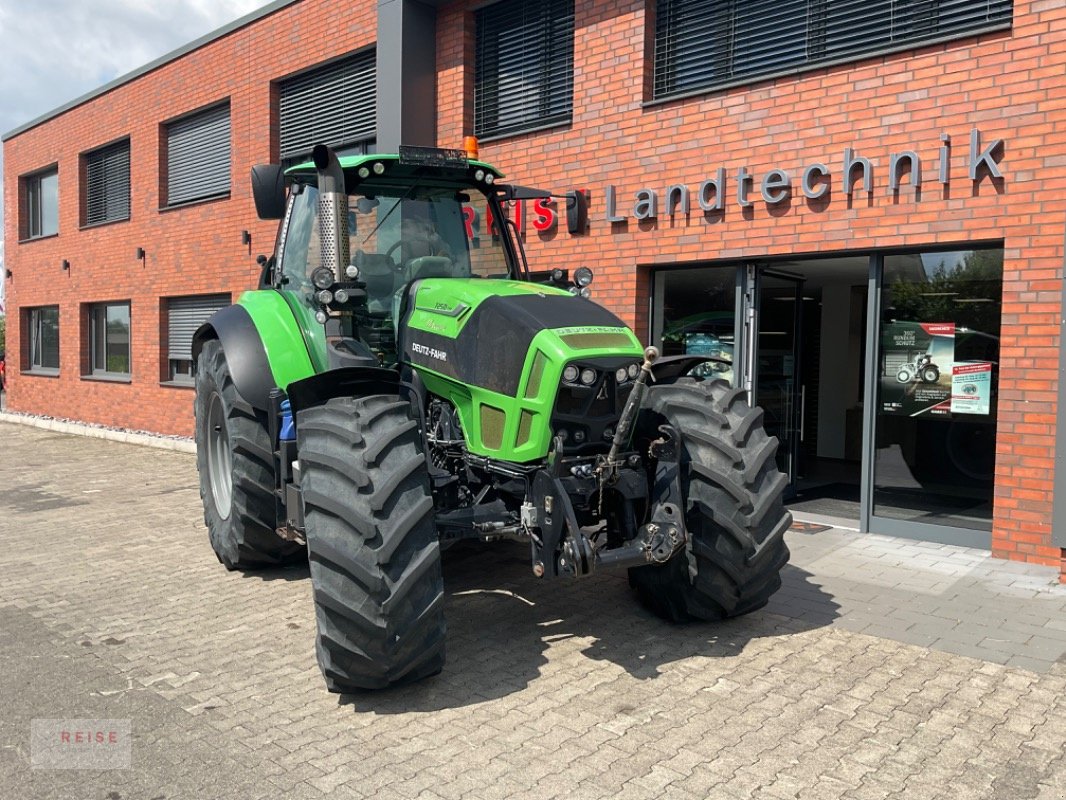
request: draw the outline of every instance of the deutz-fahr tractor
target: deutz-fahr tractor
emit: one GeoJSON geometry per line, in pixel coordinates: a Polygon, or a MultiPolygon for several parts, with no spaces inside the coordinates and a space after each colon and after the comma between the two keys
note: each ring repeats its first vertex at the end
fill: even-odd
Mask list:
{"type": "MultiPolygon", "coordinates": [[[[265,568],[308,557],[317,619],[317,656],[329,690],[339,692],[381,688],[437,674],[445,660],[445,604],[440,552],[457,540],[519,540],[530,547],[532,575],[544,580],[577,579],[601,570],[628,568],[630,585],[651,609],[671,621],[724,619],[762,607],[779,586],[790,516],[781,504],[785,479],[775,466],[776,440],[764,433],[760,410],[749,407],[743,391],[697,377],[708,356],[657,357],[617,316],[589,299],[589,268],[531,270],[508,209],[512,201],[548,197],[550,193],[504,183],[498,170],[463,151],[403,147],[397,155],[344,156],[320,144],[311,162],[287,168],[267,164],[252,169],[253,192],[260,218],[281,220],[274,256],[261,258],[261,285],[212,317],[194,336],[197,465],[207,528],[216,557],[230,570],[265,568]]],[[[569,210],[581,217],[583,196],[568,196],[569,210]]]]}

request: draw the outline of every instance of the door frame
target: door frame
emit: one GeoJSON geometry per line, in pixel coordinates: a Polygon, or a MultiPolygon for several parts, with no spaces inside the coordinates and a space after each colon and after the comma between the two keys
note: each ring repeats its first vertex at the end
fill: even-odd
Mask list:
{"type": "Polygon", "coordinates": [[[773,263],[752,263],[744,264],[745,297],[750,298],[751,307],[744,310],[745,336],[744,388],[747,392],[749,404],[754,405],[759,396],[758,351],[759,336],[763,318],[763,282],[766,277],[792,284],[795,290],[792,319],[792,384],[787,413],[790,418],[783,424],[783,432],[787,432],[789,439],[783,442],[779,436],[779,447],[787,447],[789,451],[787,460],[789,467],[786,501],[796,494],[797,470],[802,439],[804,380],[801,355],[801,340],[803,329],[803,289],[806,278],[802,275],[775,268],[773,263]]]}
{"type": "MultiPolygon", "coordinates": [[[[878,251],[831,253],[824,257],[865,255],[868,259],[864,388],[860,485],[859,531],[924,541],[991,550],[991,531],[964,527],[878,517],[873,512],[873,493],[876,450],[876,414],[879,400],[880,336],[884,256],[893,252],[933,252],[939,250],[980,249],[984,243],[970,242],[945,245],[919,246],[878,251]]],[[[791,270],[802,264],[803,257],[780,256],[756,262],[750,261],[706,262],[672,268],[689,269],[710,268],[735,270],[736,301],[734,323],[734,387],[745,389],[751,400],[754,380],[752,374],[757,359],[758,287],[757,275],[760,269],[772,269],[775,262],[788,261],[791,270]]],[[[650,271],[649,316],[650,338],[660,344],[658,331],[662,322],[657,300],[661,300],[663,283],[659,276],[672,269],[659,267],[650,271]]]]}

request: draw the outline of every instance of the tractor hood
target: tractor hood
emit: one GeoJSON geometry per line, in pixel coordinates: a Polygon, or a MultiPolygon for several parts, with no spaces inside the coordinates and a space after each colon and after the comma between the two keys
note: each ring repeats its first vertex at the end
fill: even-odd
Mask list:
{"type": "Polygon", "coordinates": [[[617,316],[595,303],[553,287],[517,281],[454,279],[427,279],[416,284],[400,331],[405,361],[471,385],[515,398],[522,378],[527,355],[535,338],[539,345],[561,354],[593,350],[626,356],[639,355],[642,348],[634,335],[617,316]]]}

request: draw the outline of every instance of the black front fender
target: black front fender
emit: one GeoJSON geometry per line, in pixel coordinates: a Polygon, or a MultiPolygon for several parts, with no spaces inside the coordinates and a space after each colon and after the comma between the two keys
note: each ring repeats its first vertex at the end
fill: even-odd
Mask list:
{"type": "Polygon", "coordinates": [[[238,394],[256,409],[266,411],[269,407],[268,397],[275,384],[263,343],[251,317],[241,305],[232,305],[217,312],[197,330],[193,337],[192,356],[194,367],[205,343],[213,339],[218,340],[222,346],[231,376],[238,394]]]}
{"type": "Polygon", "coordinates": [[[400,396],[400,376],[396,370],[379,367],[358,366],[340,368],[313,375],[290,384],[287,391],[288,397],[294,417],[301,411],[321,405],[336,397],[361,397],[380,394],[393,394],[400,396]]]}

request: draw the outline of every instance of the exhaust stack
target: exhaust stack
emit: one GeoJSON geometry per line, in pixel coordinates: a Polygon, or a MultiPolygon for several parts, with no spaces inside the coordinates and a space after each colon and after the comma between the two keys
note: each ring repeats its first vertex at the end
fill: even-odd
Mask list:
{"type": "Polygon", "coordinates": [[[318,212],[319,218],[322,266],[331,270],[338,282],[345,280],[345,271],[350,261],[348,218],[348,200],[343,172],[336,154],[327,145],[319,144],[313,148],[312,159],[318,172],[318,212]]]}

